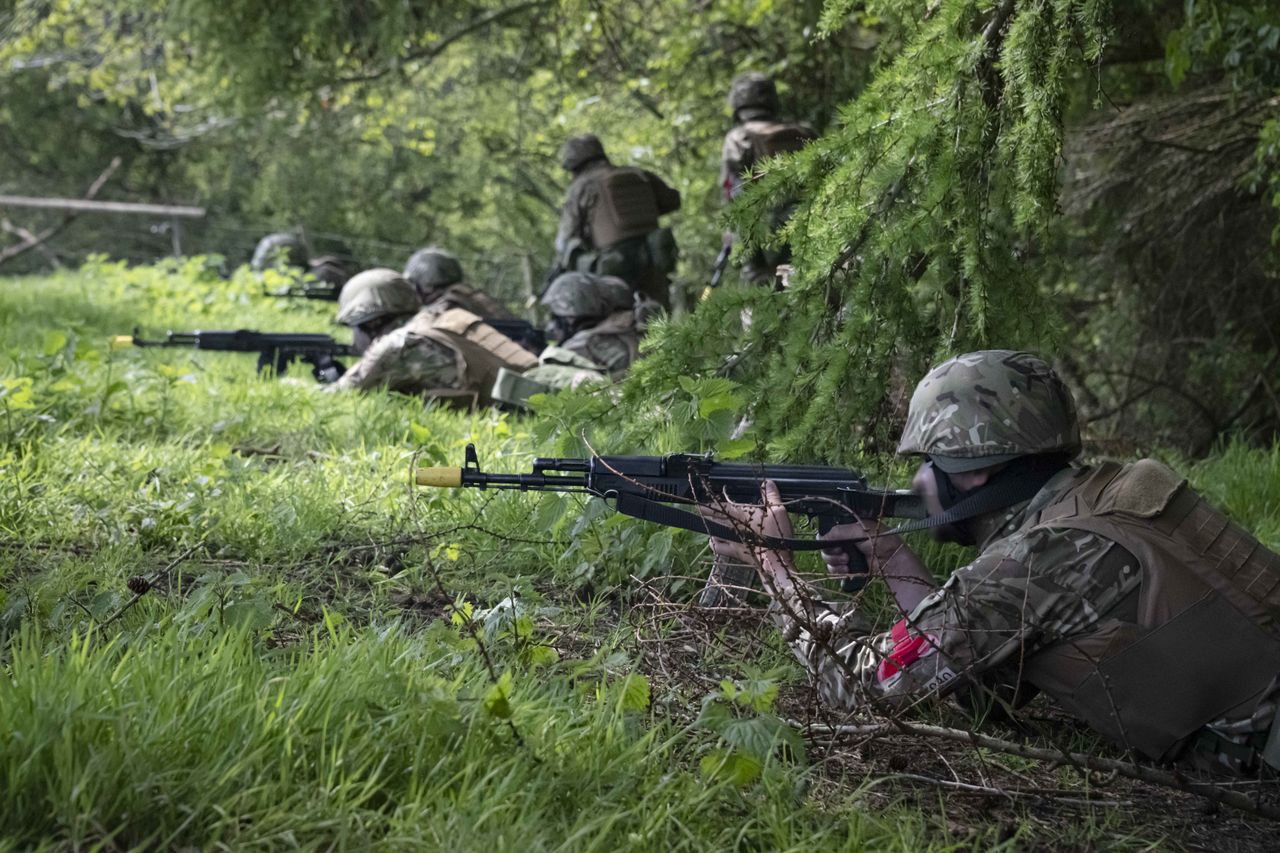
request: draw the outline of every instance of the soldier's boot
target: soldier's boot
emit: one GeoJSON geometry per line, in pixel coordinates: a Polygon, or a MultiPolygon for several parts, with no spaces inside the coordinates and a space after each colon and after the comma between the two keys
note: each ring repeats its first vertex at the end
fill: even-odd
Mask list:
{"type": "Polygon", "coordinates": [[[708,608],[731,607],[742,606],[745,602],[756,574],[753,566],[729,563],[716,556],[713,563],[703,590],[699,598],[699,605],[708,608]]]}

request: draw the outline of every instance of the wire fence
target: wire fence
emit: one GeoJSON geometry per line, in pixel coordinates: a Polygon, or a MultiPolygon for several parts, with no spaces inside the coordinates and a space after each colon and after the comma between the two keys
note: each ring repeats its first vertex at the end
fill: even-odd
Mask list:
{"type": "MultiPolygon", "coordinates": [[[[24,274],[59,266],[75,267],[93,253],[134,263],[148,263],[167,256],[220,255],[224,260],[222,268],[225,275],[249,261],[259,240],[271,233],[286,231],[300,235],[311,258],[329,254],[340,258],[352,272],[377,267],[402,269],[410,255],[427,244],[335,232],[231,222],[220,218],[182,219],[112,213],[83,214],[47,241],[0,268],[0,275],[24,274]]],[[[456,252],[468,282],[514,305],[523,305],[544,272],[545,259],[519,249],[488,253],[456,252]]],[[[57,212],[5,209],[1,213],[34,234],[60,222],[63,215],[57,212]]]]}

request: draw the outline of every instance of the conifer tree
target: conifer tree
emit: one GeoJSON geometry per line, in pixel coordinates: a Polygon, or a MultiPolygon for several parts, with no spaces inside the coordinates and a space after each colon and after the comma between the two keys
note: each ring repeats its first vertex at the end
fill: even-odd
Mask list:
{"type": "MultiPolygon", "coordinates": [[[[890,421],[928,360],[978,347],[1020,347],[1041,345],[1052,333],[1051,313],[1022,262],[1054,214],[1067,87],[1077,69],[1098,61],[1107,37],[1107,4],[1090,0],[946,0],[910,4],[898,13],[902,47],[864,92],[844,108],[834,128],[795,156],[774,160],[731,212],[732,224],[750,246],[790,241],[795,269],[784,291],[727,289],[717,293],[689,319],[658,330],[653,355],[637,367],[627,394],[641,431],[651,430],[661,418],[662,402],[683,377],[727,376],[740,385],[759,448],[776,458],[844,458],[868,449],[884,449],[896,426],[890,421]],[[767,211],[787,199],[799,199],[795,214],[779,233],[769,234],[767,211]],[[738,319],[749,308],[749,324],[738,319]]],[[[854,6],[849,0],[830,0],[824,19],[830,32],[854,6]]]]}

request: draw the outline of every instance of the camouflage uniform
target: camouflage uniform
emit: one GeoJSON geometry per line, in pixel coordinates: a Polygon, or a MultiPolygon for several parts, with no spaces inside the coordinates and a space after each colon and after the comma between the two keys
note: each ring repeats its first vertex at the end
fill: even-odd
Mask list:
{"type": "Polygon", "coordinates": [[[1141,582],[1134,561],[1115,544],[1095,535],[1035,528],[1036,511],[1051,502],[1077,475],[1071,468],[1055,476],[1032,501],[1005,513],[987,538],[979,544],[979,558],[955,573],[888,632],[869,634],[861,614],[821,608],[798,621],[780,610],[775,618],[798,658],[813,676],[821,697],[833,706],[850,709],[868,700],[909,698],[959,685],[958,676],[987,676],[1007,667],[1015,671],[1026,657],[1059,638],[1091,627],[1141,582]],[[801,626],[807,620],[814,630],[801,626]]]}
{"type": "Polygon", "coordinates": [[[621,376],[638,355],[640,337],[650,316],[660,310],[653,302],[635,296],[623,280],[572,271],[557,277],[544,293],[541,301],[555,320],[553,336],[558,328],[565,339],[557,345],[547,347],[540,355],[538,365],[520,375],[500,374],[494,388],[493,397],[522,409],[531,395],[608,382],[621,376]]]}
{"type": "Polygon", "coordinates": [[[615,378],[627,370],[638,354],[639,341],[644,326],[637,314],[646,312],[652,304],[642,298],[638,301],[622,279],[581,273],[567,273],[558,277],[545,292],[541,301],[553,317],[568,324],[572,331],[560,344],[563,349],[572,352],[596,365],[615,378]]]}
{"type": "MultiPolygon", "coordinates": [[[[1156,760],[1188,759],[1226,769],[1257,769],[1262,754],[1278,768],[1267,741],[1280,697],[1280,640],[1274,628],[1280,609],[1280,559],[1198,497],[1177,475],[1156,461],[1145,460],[1126,466],[1065,467],[1050,478],[1030,501],[971,520],[980,553],[885,632],[871,632],[861,614],[796,601],[775,603],[778,625],[827,703],[849,711],[869,701],[895,704],[976,685],[1012,691],[1042,689],[1069,711],[1118,743],[1156,760]]],[[[936,468],[953,475],[1036,454],[1075,455],[1080,443],[1070,394],[1048,365],[1025,352],[987,351],[954,358],[930,372],[917,388],[899,452],[927,455],[936,468]]]]}
{"type": "Polygon", "coordinates": [[[525,378],[541,384],[549,391],[574,389],[590,385],[605,384],[609,383],[609,374],[600,364],[564,347],[553,345],[546,348],[539,356],[539,365],[523,374],[525,378]]]}
{"type": "MultiPolygon", "coordinates": [[[[618,277],[665,308],[669,306],[669,275],[674,266],[675,248],[668,229],[656,229],[646,235],[631,237],[603,246],[597,245],[591,225],[596,208],[602,203],[602,181],[621,169],[610,162],[597,138],[591,134],[568,139],[561,153],[562,165],[574,175],[565,195],[555,242],[557,266],[562,272],[578,271],[618,277]]],[[[681,207],[680,193],[651,171],[627,167],[649,185],[659,214],[667,214],[681,207]]]]}
{"type": "Polygon", "coordinates": [[[458,389],[460,377],[455,353],[439,341],[423,335],[424,329],[430,326],[437,315],[428,309],[423,309],[407,323],[374,340],[358,362],[327,390],[371,390],[381,388],[408,394],[420,394],[433,389],[458,389]]]}

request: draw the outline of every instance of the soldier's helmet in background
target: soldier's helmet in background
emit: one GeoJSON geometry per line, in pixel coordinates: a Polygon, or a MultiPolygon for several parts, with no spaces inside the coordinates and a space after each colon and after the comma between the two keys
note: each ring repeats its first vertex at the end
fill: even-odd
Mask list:
{"type": "Polygon", "coordinates": [[[773,113],[779,110],[779,99],[774,80],[763,73],[753,71],[741,74],[733,80],[728,96],[730,107],[735,111],[751,108],[773,113]]]}
{"type": "Polygon", "coordinates": [[[631,309],[634,305],[634,297],[630,286],[622,279],[611,276],[603,276],[580,272],[568,272],[557,277],[542,296],[541,303],[556,317],[574,320],[601,320],[618,311],[631,309]]]}
{"type": "Polygon", "coordinates": [[[571,172],[575,171],[593,160],[604,158],[606,155],[600,139],[595,134],[583,134],[570,137],[562,145],[559,154],[561,164],[564,169],[571,172]]]}
{"type": "Polygon", "coordinates": [[[1079,454],[1081,442],[1075,404],[1069,389],[1048,363],[1031,353],[1006,350],[987,350],[958,355],[934,367],[917,385],[910,404],[906,426],[898,447],[898,453],[929,456],[937,467],[948,473],[960,473],[999,464],[1025,455],[1053,453],[1079,454]]]}
{"type": "Polygon", "coordinates": [[[360,273],[350,279],[343,288],[339,298],[337,322],[351,327],[383,317],[416,313],[421,305],[418,295],[411,284],[396,271],[384,268],[375,268],[360,273]]]}
{"type": "Polygon", "coordinates": [[[308,264],[309,271],[320,281],[337,288],[341,288],[351,277],[350,271],[343,259],[335,255],[323,255],[310,260],[308,264]]]}
{"type": "Polygon", "coordinates": [[[306,270],[308,263],[308,255],[305,245],[298,235],[286,232],[278,232],[266,236],[258,242],[249,265],[253,271],[260,272],[280,264],[306,270]]]}
{"type": "Polygon", "coordinates": [[[457,257],[442,248],[431,246],[416,251],[407,261],[403,275],[417,290],[420,296],[424,298],[433,291],[463,281],[462,269],[457,257]]]}

